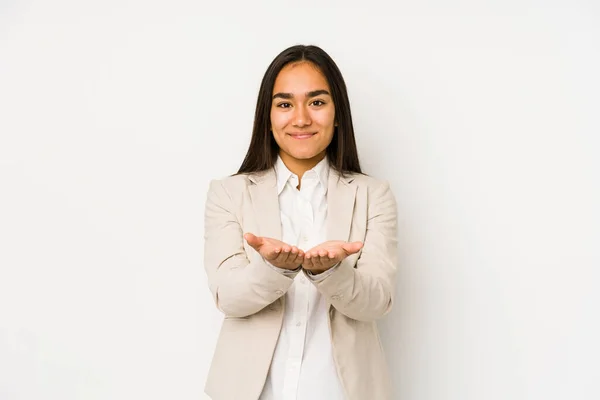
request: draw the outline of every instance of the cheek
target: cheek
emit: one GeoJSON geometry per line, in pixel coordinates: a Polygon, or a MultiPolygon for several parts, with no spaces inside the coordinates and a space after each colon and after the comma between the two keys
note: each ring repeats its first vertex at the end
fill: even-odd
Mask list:
{"type": "Polygon", "coordinates": [[[335,110],[332,105],[326,109],[319,110],[313,113],[312,117],[314,121],[318,122],[322,127],[329,127],[334,125],[335,119],[335,110]]]}
{"type": "Polygon", "coordinates": [[[335,122],[333,114],[323,114],[325,115],[321,115],[315,116],[314,121],[317,122],[327,136],[333,135],[334,127],[335,122]]]}
{"type": "Polygon", "coordinates": [[[286,126],[289,122],[289,118],[286,114],[280,113],[272,112],[270,116],[270,120],[273,131],[278,131],[286,126]]]}

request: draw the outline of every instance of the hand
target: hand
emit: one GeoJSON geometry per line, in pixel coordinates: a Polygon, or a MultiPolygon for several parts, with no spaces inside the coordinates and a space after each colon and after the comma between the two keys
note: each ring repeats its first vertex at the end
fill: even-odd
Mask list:
{"type": "Polygon", "coordinates": [[[362,242],[328,241],[327,241],[305,252],[304,261],[302,265],[303,269],[309,270],[314,274],[318,274],[326,271],[350,255],[358,252],[363,246],[362,242]]]}
{"type": "Polygon", "coordinates": [[[246,233],[244,237],[249,245],[257,251],[266,261],[279,268],[293,270],[299,267],[304,262],[304,252],[295,246],[291,246],[285,243],[275,239],[264,237],[258,237],[251,233],[246,233]]]}

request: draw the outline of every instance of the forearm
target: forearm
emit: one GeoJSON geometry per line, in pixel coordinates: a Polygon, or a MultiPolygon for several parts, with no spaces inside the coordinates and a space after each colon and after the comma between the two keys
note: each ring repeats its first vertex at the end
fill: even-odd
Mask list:
{"type": "Polygon", "coordinates": [[[389,277],[379,277],[364,273],[353,267],[351,261],[342,264],[331,275],[316,284],[318,289],[338,311],[351,318],[361,321],[371,321],[379,319],[388,313],[392,309],[394,294],[394,285],[390,283],[389,277]]]}
{"type": "Polygon", "coordinates": [[[219,181],[212,181],[207,196],[205,215],[204,256],[204,266],[207,274],[208,284],[217,308],[228,316],[243,317],[256,313],[282,296],[293,282],[292,278],[286,276],[276,271],[271,267],[251,248],[244,245],[243,231],[238,219],[233,210],[235,209],[227,192],[219,181]]]}
{"type": "Polygon", "coordinates": [[[331,303],[340,312],[353,319],[364,321],[370,321],[378,319],[389,313],[393,305],[398,257],[397,226],[397,215],[395,198],[387,183],[384,183],[370,195],[370,202],[363,248],[359,254],[352,255],[343,260],[337,269],[324,279],[316,283],[316,287],[331,303]]]}
{"type": "Polygon", "coordinates": [[[275,270],[263,261],[247,262],[246,256],[233,256],[219,267],[209,283],[217,308],[222,311],[225,315],[235,317],[244,317],[256,313],[282,296],[289,288],[293,281],[293,277],[287,276],[275,270]]]}

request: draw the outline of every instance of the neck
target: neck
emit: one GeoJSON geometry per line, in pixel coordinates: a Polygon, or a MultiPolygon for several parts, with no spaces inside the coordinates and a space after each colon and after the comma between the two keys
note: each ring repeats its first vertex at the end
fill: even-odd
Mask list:
{"type": "Polygon", "coordinates": [[[293,173],[298,176],[299,181],[300,181],[304,173],[309,170],[315,167],[318,163],[324,159],[326,155],[325,151],[309,159],[298,159],[294,158],[287,154],[281,151],[280,156],[282,160],[288,169],[293,173]]]}

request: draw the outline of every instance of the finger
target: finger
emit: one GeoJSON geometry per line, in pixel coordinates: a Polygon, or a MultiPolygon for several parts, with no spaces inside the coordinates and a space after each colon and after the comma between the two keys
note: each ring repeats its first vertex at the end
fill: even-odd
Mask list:
{"type": "Polygon", "coordinates": [[[332,259],[327,255],[323,257],[320,257],[320,262],[323,268],[324,269],[328,269],[330,268],[337,263],[337,261],[333,259],[332,259]]]}
{"type": "Polygon", "coordinates": [[[303,253],[295,246],[293,246],[291,250],[290,256],[288,260],[291,264],[292,263],[297,266],[298,265],[302,264],[303,260],[303,253]]]}
{"type": "Polygon", "coordinates": [[[356,253],[363,247],[363,243],[358,241],[359,242],[355,242],[347,243],[342,244],[342,248],[348,255],[356,253]]]}
{"type": "Polygon", "coordinates": [[[261,246],[263,241],[261,237],[258,237],[251,233],[245,233],[244,237],[249,245],[254,248],[256,249],[260,247],[261,246]]]}
{"type": "Polygon", "coordinates": [[[335,265],[340,262],[345,258],[347,257],[346,253],[340,249],[339,251],[330,251],[327,256],[321,258],[321,263],[329,268],[335,265]]]}
{"type": "Polygon", "coordinates": [[[304,265],[302,264],[306,261],[305,260],[303,256],[303,255],[298,254],[294,260],[293,259],[293,264],[297,266],[304,265]]]}
{"type": "Polygon", "coordinates": [[[290,267],[290,268],[295,269],[299,266],[302,266],[304,261],[304,260],[296,255],[294,256],[290,256],[290,257],[287,262],[290,267]]]}
{"type": "Polygon", "coordinates": [[[291,248],[288,246],[283,246],[277,257],[275,261],[281,264],[283,264],[287,263],[291,253],[291,248]]]}
{"type": "Polygon", "coordinates": [[[281,252],[281,248],[280,247],[272,246],[263,246],[261,253],[265,259],[266,259],[271,262],[275,261],[281,252]]]}
{"type": "Polygon", "coordinates": [[[314,270],[322,269],[323,267],[321,263],[320,256],[318,252],[311,252],[311,256],[312,268],[314,270]]]}
{"type": "Polygon", "coordinates": [[[302,265],[304,269],[311,270],[314,268],[313,261],[313,257],[312,257],[310,252],[307,252],[304,257],[304,260],[302,265]]]}

